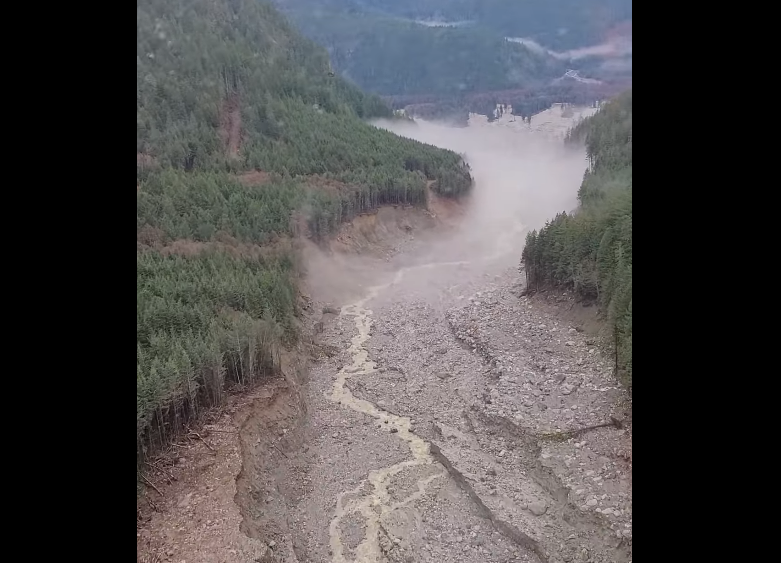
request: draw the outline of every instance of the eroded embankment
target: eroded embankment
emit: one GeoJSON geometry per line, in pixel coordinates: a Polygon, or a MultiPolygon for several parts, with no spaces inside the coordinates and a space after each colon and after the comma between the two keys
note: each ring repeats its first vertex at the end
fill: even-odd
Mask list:
{"type": "Polygon", "coordinates": [[[289,489],[289,476],[306,471],[307,461],[303,453],[307,406],[301,387],[306,381],[309,344],[300,344],[295,354],[286,353],[282,363],[282,377],[267,383],[265,396],[254,401],[236,415],[242,459],[241,469],[236,478],[236,494],[234,499],[241,512],[242,518],[240,529],[247,537],[258,540],[270,548],[260,560],[269,563],[274,560],[297,561],[300,543],[296,530],[288,521],[289,503],[297,498],[296,491],[289,489]]]}

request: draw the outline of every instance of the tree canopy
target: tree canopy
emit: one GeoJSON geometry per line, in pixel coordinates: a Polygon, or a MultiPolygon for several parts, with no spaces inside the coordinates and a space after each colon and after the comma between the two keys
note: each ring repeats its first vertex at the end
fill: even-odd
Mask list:
{"type": "Polygon", "coordinates": [[[525,270],[528,288],[533,291],[547,287],[571,287],[580,298],[597,302],[613,330],[617,345],[617,361],[623,380],[631,385],[632,371],[632,91],[629,90],[604,106],[598,113],[580,123],[570,134],[568,143],[584,142],[590,165],[579,191],[580,207],[574,215],[560,213],[539,230],[528,233],[521,261],[525,270]]]}

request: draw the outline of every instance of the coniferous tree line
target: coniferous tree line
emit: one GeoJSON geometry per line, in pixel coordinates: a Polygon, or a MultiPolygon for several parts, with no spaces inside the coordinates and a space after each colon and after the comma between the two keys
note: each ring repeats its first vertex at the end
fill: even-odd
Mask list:
{"type": "Polygon", "coordinates": [[[411,115],[427,120],[446,121],[455,126],[467,126],[469,112],[491,117],[497,104],[504,104],[512,106],[513,114],[520,119],[525,119],[549,108],[555,103],[567,103],[594,107],[598,100],[611,99],[631,86],[625,79],[623,83],[585,84],[573,81],[554,82],[544,86],[528,89],[521,89],[453,95],[447,98],[428,95],[422,96],[388,96],[384,98],[396,109],[404,109],[411,115]]]}
{"type": "Polygon", "coordinates": [[[550,287],[571,287],[580,298],[598,303],[611,327],[616,346],[616,362],[621,378],[630,385],[632,380],[632,94],[630,90],[604,106],[597,114],[583,121],[573,129],[568,137],[570,143],[585,142],[589,165],[578,194],[580,205],[575,214],[560,213],[539,230],[528,233],[521,260],[529,290],[533,291],[550,287]]]}
{"type": "Polygon", "coordinates": [[[296,289],[295,256],[285,247],[247,254],[233,246],[216,244],[186,255],[165,251],[170,243],[183,240],[202,244],[225,240],[256,245],[268,243],[292,232],[291,214],[307,195],[299,181],[279,179],[261,186],[244,186],[226,173],[189,174],[179,170],[168,170],[149,176],[137,193],[137,454],[138,463],[172,440],[210,406],[219,405],[227,388],[233,384],[248,385],[278,368],[278,345],[295,341],[296,289]]]}
{"type": "Polygon", "coordinates": [[[249,385],[278,367],[278,345],[294,336],[295,290],[292,281],[291,260],[285,256],[260,259],[253,257],[234,257],[225,252],[206,252],[193,256],[162,255],[154,250],[137,252],[137,458],[139,463],[178,436],[187,425],[197,420],[207,408],[221,403],[227,386],[233,384],[249,385]]]}
{"type": "Polygon", "coordinates": [[[385,104],[332,74],[326,52],[295,32],[272,6],[256,0],[138,0],[137,7],[137,457],[138,465],[175,439],[211,407],[220,404],[231,385],[249,385],[279,369],[279,348],[296,340],[296,254],[284,241],[298,231],[297,217],[305,217],[310,235],[319,239],[336,230],[340,222],[387,203],[424,205],[427,181],[442,195],[460,195],[472,188],[470,170],[459,155],[394,135],[362,122],[365,118],[393,116],[385,104]],[[241,116],[239,154],[229,154],[224,136],[237,112],[241,116]],[[236,174],[257,168],[272,174],[262,185],[243,185],[236,174]],[[313,173],[340,183],[338,190],[320,190],[306,178],[313,173]]]}

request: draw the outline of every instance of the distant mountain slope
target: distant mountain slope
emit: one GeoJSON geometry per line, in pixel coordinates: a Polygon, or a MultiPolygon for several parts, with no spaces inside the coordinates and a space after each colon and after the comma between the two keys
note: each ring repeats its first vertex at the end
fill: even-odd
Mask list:
{"type": "Polygon", "coordinates": [[[523,37],[532,39],[552,50],[562,51],[580,48],[602,42],[611,28],[618,24],[632,19],[632,0],[276,0],[286,10],[298,10],[309,9],[312,19],[324,12],[338,12],[346,14],[365,14],[399,18],[434,25],[482,26],[504,37],[523,37]]]}
{"type": "Polygon", "coordinates": [[[328,48],[335,68],[364,89],[384,95],[436,94],[442,96],[533,86],[561,75],[567,68],[562,62],[543,53],[538,53],[521,44],[507,41],[502,37],[484,28],[429,27],[395,18],[374,15],[325,12],[314,17],[307,11],[290,13],[304,33],[328,48]]]}
{"type": "Polygon", "coordinates": [[[605,42],[615,25],[632,19],[631,0],[424,0],[420,2],[407,0],[275,0],[306,34],[328,48],[336,68],[363,88],[385,95],[437,94],[452,95],[532,87],[562,75],[567,67],[567,62],[538,48],[528,48],[505,38],[530,38],[551,51],[564,52],[605,42]]]}
{"type": "Polygon", "coordinates": [[[605,34],[617,23],[632,19],[632,0],[434,0],[387,2],[383,0],[359,0],[364,4],[392,6],[393,13],[405,13],[415,19],[436,18],[441,20],[462,21],[473,21],[505,37],[523,37],[532,39],[553,51],[565,51],[600,43],[605,40],[605,34]]]}

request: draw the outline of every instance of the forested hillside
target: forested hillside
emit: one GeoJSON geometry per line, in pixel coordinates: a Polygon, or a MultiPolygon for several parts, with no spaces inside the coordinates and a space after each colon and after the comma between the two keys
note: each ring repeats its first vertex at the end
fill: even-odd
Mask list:
{"type": "Polygon", "coordinates": [[[535,52],[521,44],[508,41],[490,30],[478,27],[431,27],[400,19],[368,14],[352,14],[341,12],[323,12],[316,19],[307,11],[292,15],[303,32],[328,48],[335,68],[346,77],[367,90],[384,95],[407,95],[430,94],[447,97],[469,93],[537,86],[563,74],[566,69],[564,63],[544,54],[535,52]]]}
{"type": "Polygon", "coordinates": [[[314,238],[326,236],[340,221],[387,203],[425,204],[427,181],[442,195],[459,195],[471,189],[470,171],[459,155],[397,136],[364,123],[361,118],[392,116],[390,110],[377,97],[365,94],[332,72],[325,51],[293,30],[272,5],[256,0],[137,0],[137,458],[139,462],[175,438],[208,407],[220,404],[229,385],[249,384],[277,368],[279,345],[296,340],[296,256],[289,241],[292,234],[308,232],[314,238]]]}
{"type": "Polygon", "coordinates": [[[617,345],[620,375],[630,386],[632,379],[632,94],[630,90],[604,106],[597,114],[578,125],[571,133],[569,143],[585,142],[590,165],[579,191],[580,207],[574,215],[561,213],[539,230],[528,234],[522,256],[529,291],[551,287],[571,287],[579,297],[597,302],[611,326],[617,345]]]}

